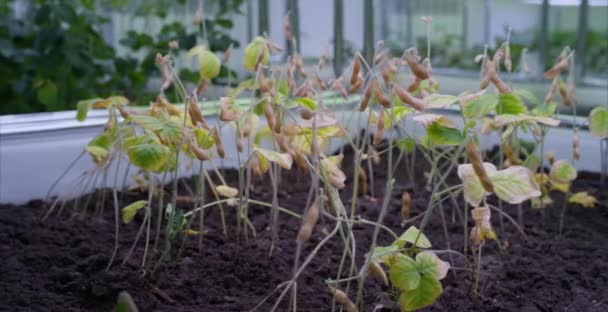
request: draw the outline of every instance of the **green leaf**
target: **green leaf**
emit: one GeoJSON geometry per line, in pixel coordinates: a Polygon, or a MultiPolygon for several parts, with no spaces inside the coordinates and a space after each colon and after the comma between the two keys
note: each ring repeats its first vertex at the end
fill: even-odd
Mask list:
{"type": "Polygon", "coordinates": [[[300,98],[296,98],[292,101],[300,105],[313,111],[317,109],[317,103],[311,99],[306,97],[302,97],[300,98]]]}
{"type": "Polygon", "coordinates": [[[259,147],[255,147],[254,150],[259,158],[264,158],[264,159],[277,164],[288,171],[292,167],[293,160],[290,154],[286,153],[279,153],[275,151],[261,148],[259,147]]]}
{"type": "Polygon", "coordinates": [[[391,109],[390,109],[383,110],[385,115],[385,129],[392,128],[394,123],[395,124],[399,122],[408,114],[413,112],[414,110],[409,107],[405,106],[393,106],[391,109]],[[389,118],[391,117],[391,110],[392,109],[393,118],[389,118]]]}
{"type": "Polygon", "coordinates": [[[488,174],[494,186],[494,191],[497,196],[503,200],[511,204],[518,204],[524,201],[541,195],[539,187],[535,181],[532,173],[528,168],[521,166],[512,166],[502,170],[488,174]]]}
{"type": "Polygon", "coordinates": [[[91,109],[93,104],[101,99],[95,99],[83,100],[78,102],[77,105],[77,111],[76,120],[80,121],[84,121],[86,118],[90,109],[91,109]]]}
{"type": "Polygon", "coordinates": [[[92,139],[88,144],[88,146],[93,146],[102,148],[106,150],[110,148],[112,141],[112,137],[110,133],[108,132],[104,132],[92,139]]]}
{"type": "Polygon", "coordinates": [[[540,105],[541,103],[539,99],[531,92],[525,89],[514,89],[512,92],[519,97],[524,99],[534,105],[540,105]]]}
{"type": "Polygon", "coordinates": [[[573,181],[577,176],[577,172],[575,168],[571,164],[566,161],[562,160],[557,160],[552,166],[549,175],[552,181],[559,183],[569,183],[573,181]]]}
{"type": "Polygon", "coordinates": [[[259,36],[255,38],[249,43],[245,49],[243,60],[243,64],[246,69],[250,71],[254,71],[256,63],[260,55],[262,55],[261,60],[261,64],[264,65],[268,63],[270,56],[269,50],[265,47],[266,43],[264,37],[259,36]]]}
{"type": "Polygon", "coordinates": [[[498,115],[494,118],[494,127],[501,127],[505,126],[509,124],[524,122],[529,123],[541,123],[552,127],[556,127],[560,124],[559,120],[547,117],[534,116],[523,114],[514,115],[512,114],[504,114],[498,115]]]}
{"type": "Polygon", "coordinates": [[[477,119],[482,117],[494,111],[498,104],[499,100],[497,96],[492,94],[483,94],[476,99],[469,101],[465,103],[462,112],[465,117],[469,119],[477,119]]]}
{"type": "Polygon", "coordinates": [[[589,128],[592,134],[600,138],[608,138],[608,108],[604,107],[596,107],[590,112],[589,117],[589,128]]]}
{"type": "Polygon", "coordinates": [[[506,114],[511,114],[515,115],[525,113],[527,112],[527,108],[519,96],[511,93],[501,93],[499,96],[499,100],[496,109],[497,115],[506,114]]]}
{"type": "Polygon", "coordinates": [[[431,276],[422,276],[419,280],[418,287],[412,290],[402,291],[399,298],[400,306],[402,311],[412,311],[426,307],[434,303],[437,299],[442,294],[443,290],[441,282],[431,276]]]}
{"type": "Polygon", "coordinates": [[[548,103],[543,103],[538,105],[531,110],[531,114],[534,116],[545,117],[550,117],[554,116],[555,112],[556,112],[557,106],[554,102],[550,102],[548,103]]]}
{"type": "Polygon", "coordinates": [[[122,222],[126,224],[132,221],[137,211],[145,207],[148,203],[146,200],[140,200],[130,204],[122,209],[122,222]]]}
{"type": "Polygon", "coordinates": [[[409,138],[405,138],[395,141],[396,146],[400,149],[407,153],[408,153],[412,152],[415,146],[415,142],[413,139],[409,138]]]}
{"type": "Polygon", "coordinates": [[[416,266],[416,262],[411,258],[401,253],[395,253],[386,263],[389,267],[389,277],[393,285],[397,288],[403,291],[418,288],[421,276],[416,266]]]}
{"type": "Polygon", "coordinates": [[[416,259],[416,266],[420,274],[424,276],[431,276],[439,280],[443,279],[447,274],[450,267],[449,263],[443,261],[435,254],[431,252],[424,251],[417,254],[416,259]]]}
{"type": "Polygon", "coordinates": [[[171,152],[169,148],[163,145],[156,143],[147,143],[131,146],[128,150],[128,155],[130,160],[132,164],[146,170],[157,171],[161,170],[168,160],[171,154],[171,152]]]}
{"type": "Polygon", "coordinates": [[[427,127],[427,133],[428,137],[432,143],[436,145],[440,145],[455,146],[463,144],[465,140],[464,136],[459,129],[452,128],[443,126],[436,122],[434,122],[427,127]]]}
{"type": "Polygon", "coordinates": [[[97,146],[86,145],[85,150],[92,156],[94,160],[99,161],[103,161],[101,160],[106,159],[109,154],[109,151],[105,148],[97,146]]]}
{"type": "Polygon", "coordinates": [[[162,139],[165,143],[178,144],[181,138],[183,131],[182,124],[174,119],[167,119],[162,122],[162,126],[157,133],[160,139],[162,139]]]}
{"type": "Polygon", "coordinates": [[[424,103],[426,109],[445,108],[457,102],[459,99],[458,97],[451,95],[432,94],[422,99],[424,103]]]}
{"type": "Polygon", "coordinates": [[[220,72],[221,67],[221,63],[218,57],[212,52],[208,50],[205,50],[198,54],[199,60],[199,74],[201,78],[210,80],[216,77],[220,72]]]}
{"type": "Polygon", "coordinates": [[[417,247],[422,248],[429,248],[432,246],[430,241],[424,234],[419,231],[419,229],[414,226],[410,226],[398,239],[392,243],[400,248],[402,248],[406,243],[410,243],[413,245],[415,242],[417,247]],[[417,237],[418,241],[416,242],[417,237]]]}
{"type": "Polygon", "coordinates": [[[58,90],[55,84],[51,82],[46,82],[42,87],[37,90],[37,96],[38,100],[49,108],[52,108],[57,105],[58,101],[58,90]]]}

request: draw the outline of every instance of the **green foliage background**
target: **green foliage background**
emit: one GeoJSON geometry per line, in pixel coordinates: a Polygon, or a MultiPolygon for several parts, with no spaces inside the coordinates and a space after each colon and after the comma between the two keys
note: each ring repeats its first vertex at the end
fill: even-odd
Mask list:
{"type": "MultiPolygon", "coordinates": [[[[150,80],[160,78],[160,72],[154,62],[155,53],[168,53],[170,40],[178,40],[180,49],[175,54],[184,52],[203,41],[202,23],[195,32],[189,31],[182,22],[164,23],[159,34],[153,37],[149,34],[130,31],[120,40],[120,44],[128,49],[127,56],[119,56],[116,51],[102,36],[101,27],[110,20],[99,12],[111,10],[124,10],[135,3],[139,14],[153,15],[162,19],[166,17],[168,8],[187,5],[187,0],[118,1],[114,0],[0,0],[0,114],[26,113],[74,109],[78,100],[96,97],[105,97],[116,94],[124,95],[138,104],[147,104],[158,92],[148,88],[150,80]],[[24,16],[16,16],[15,8],[18,2],[24,9],[24,16]]],[[[209,47],[212,51],[224,51],[231,43],[237,48],[239,43],[229,36],[229,30],[234,26],[228,16],[234,13],[238,14],[243,0],[217,0],[206,1],[206,5],[213,6],[214,14],[205,18],[209,47]]],[[[196,71],[182,70],[180,78],[194,82],[199,78],[196,71]]],[[[223,67],[219,77],[234,73],[223,67]]],[[[166,95],[170,96],[174,93],[169,90],[166,95]]]]}

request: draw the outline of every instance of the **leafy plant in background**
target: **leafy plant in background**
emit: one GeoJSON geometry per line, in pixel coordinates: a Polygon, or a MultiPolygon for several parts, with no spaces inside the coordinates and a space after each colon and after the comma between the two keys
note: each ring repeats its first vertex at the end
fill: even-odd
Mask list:
{"type": "MultiPolygon", "coordinates": [[[[204,22],[210,49],[223,52],[229,46],[238,47],[238,43],[228,35],[233,25],[228,16],[238,12],[243,0],[217,1],[210,3],[210,7],[217,7],[217,14],[199,18],[197,31],[188,31],[183,23],[165,23],[157,37],[153,38],[146,33],[128,32],[120,43],[129,49],[125,57],[119,56],[114,48],[105,41],[101,28],[109,22],[108,15],[99,12],[131,9],[147,16],[151,14],[161,19],[166,17],[171,7],[188,5],[186,0],[144,2],[134,9],[131,1],[95,0],[83,0],[73,1],[63,0],[41,1],[37,0],[19,1],[11,0],[0,3],[0,41],[2,45],[0,52],[0,96],[3,100],[0,110],[0,114],[66,110],[74,108],[78,100],[83,98],[104,97],[119,93],[139,104],[146,104],[154,98],[154,92],[150,92],[151,83],[161,79],[162,74],[154,64],[155,54],[160,51],[167,53],[170,49],[169,42],[177,42],[172,52],[186,51],[195,45],[202,32],[204,22]],[[137,57],[136,53],[143,53],[144,57],[137,57]]],[[[196,81],[196,73],[184,70],[182,74],[189,81],[196,81]]],[[[230,71],[223,67],[220,77],[226,77],[230,71]]],[[[174,92],[166,94],[170,100],[176,100],[174,92]]]]}

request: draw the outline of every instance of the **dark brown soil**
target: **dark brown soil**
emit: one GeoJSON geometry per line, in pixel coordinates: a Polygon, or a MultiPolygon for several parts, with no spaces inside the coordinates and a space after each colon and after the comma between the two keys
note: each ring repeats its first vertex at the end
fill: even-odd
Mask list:
{"type": "MultiPolygon", "coordinates": [[[[0,311],[108,311],[112,309],[119,292],[125,290],[131,294],[141,311],[249,311],[280,283],[290,279],[296,246],[295,237],[300,224],[298,220],[285,214],[280,215],[279,240],[273,257],[269,258],[269,208],[253,206],[249,213],[258,235],[237,246],[234,231],[235,226],[234,209],[226,208],[229,236],[222,236],[218,207],[209,209],[205,216],[208,233],[204,238],[204,251],[199,255],[196,238],[189,238],[181,258],[173,258],[152,275],[149,267],[143,277],[139,265],[143,252],[143,244],[141,240],[133,256],[125,266],[119,266],[142,222],[141,211],[132,223],[121,227],[121,246],[117,262],[109,272],[105,271],[114,243],[113,209],[109,198],[103,217],[74,218],[75,213],[66,208],[61,216],[54,215],[44,222],[40,220],[48,205],[35,200],[23,206],[0,205],[0,311]]],[[[445,290],[442,296],[428,311],[608,311],[608,192],[599,189],[599,175],[581,172],[574,186],[573,191],[586,190],[597,196],[601,204],[592,210],[570,205],[565,218],[565,231],[560,239],[557,231],[562,198],[556,193],[556,204],[542,212],[524,205],[525,229],[529,239],[525,240],[505,218],[502,230],[497,213],[493,214],[492,221],[504,248],[493,242],[483,247],[481,296],[470,296],[471,280],[469,268],[461,257],[453,255],[453,271],[442,282],[445,290]]],[[[329,311],[332,301],[323,280],[335,277],[342,250],[341,240],[337,237],[322,249],[298,281],[298,311],[329,311]]],[[[384,224],[401,233],[399,199],[403,190],[413,193],[412,217],[421,214],[426,207],[430,193],[422,187],[414,188],[403,163],[397,171],[393,200],[384,224]]],[[[279,193],[279,205],[300,213],[304,210],[309,184],[309,177],[293,172],[283,175],[279,193]]],[[[381,165],[375,168],[375,200],[368,197],[359,199],[357,214],[371,220],[377,220],[387,170],[381,165]]],[[[393,291],[376,280],[368,280],[365,292],[366,311],[372,311],[378,303],[386,307],[381,311],[391,311],[393,291]]],[[[448,201],[444,206],[451,249],[463,251],[463,228],[459,214],[448,201]]],[[[438,250],[447,246],[438,208],[424,231],[438,250]]],[[[371,241],[372,226],[355,226],[359,267],[371,241]]],[[[255,179],[251,197],[268,202],[272,199],[270,181],[255,179]]],[[[332,222],[316,226],[313,237],[303,250],[303,260],[332,227],[332,222]]],[[[123,203],[147,198],[146,193],[121,195],[123,203]]],[[[237,173],[228,170],[225,177],[230,185],[237,185],[237,173]]],[[[350,189],[340,192],[345,205],[350,206],[350,189]]],[[[276,298],[272,297],[258,311],[269,311],[276,298]]],[[[425,166],[417,165],[416,176],[422,182],[425,166]]],[[[380,244],[390,244],[391,238],[381,231],[380,244]]],[[[505,210],[516,219],[516,207],[504,205],[505,210]]],[[[348,153],[343,164],[352,164],[351,157],[348,153]]],[[[442,259],[450,260],[444,253],[442,259]]]]}

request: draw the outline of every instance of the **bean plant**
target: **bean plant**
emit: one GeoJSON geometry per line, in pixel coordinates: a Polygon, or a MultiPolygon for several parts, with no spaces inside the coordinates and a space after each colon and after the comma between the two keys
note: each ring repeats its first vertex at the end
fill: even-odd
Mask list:
{"type": "MultiPolygon", "coordinates": [[[[102,190],[72,202],[84,217],[91,199],[97,202],[95,214],[101,214],[106,204],[113,203],[116,244],[106,270],[113,268],[118,256],[121,227],[141,214],[140,228],[121,263],[125,264],[143,239],[144,252],[139,264],[144,274],[152,274],[161,265],[180,256],[185,240],[197,238],[199,250],[203,251],[208,210],[219,209],[222,234],[235,240],[239,246],[258,235],[250,220],[250,206],[268,207],[270,235],[269,258],[275,253],[281,216],[300,219],[301,224],[294,241],[296,248],[292,274],[252,310],[256,310],[273,299],[271,312],[288,303],[289,310],[297,311],[298,279],[330,241],[340,242],[343,247],[337,271],[325,280],[332,300],[332,310],[364,311],[363,295],[371,277],[391,287],[402,311],[416,310],[433,304],[443,292],[441,281],[458,262],[466,264],[459,268],[471,273],[471,294],[480,295],[479,281],[483,246],[501,237],[492,224],[492,211],[511,222],[525,238],[523,208],[549,206],[552,189],[567,193],[569,202],[593,207],[595,199],[586,192],[571,194],[568,190],[577,173],[573,162],[581,156],[577,127],[573,131],[573,155],[571,161],[549,159],[549,172],[544,171],[544,137],[549,128],[559,126],[553,94],[558,90],[564,105],[576,105],[572,75],[566,84],[560,78],[573,66],[573,51],[566,49],[545,76],[553,81],[548,97],[542,102],[526,90],[513,88],[507,78],[503,80],[501,66],[511,73],[513,65],[508,39],[492,56],[485,52],[474,59],[481,64],[480,88],[453,95],[441,93],[430,62],[430,43],[423,58],[416,47],[406,49],[401,56],[392,56],[380,41],[371,60],[357,54],[342,75],[328,80],[322,75],[329,58],[323,53],[313,68],[305,67],[301,56],[295,52],[279,65],[269,60],[283,50],[266,36],[255,37],[245,48],[242,64],[252,77],[227,90],[217,99],[207,98],[209,84],[230,57],[230,50],[221,58],[204,46],[197,46],[189,52],[199,63],[199,83],[188,88],[175,73],[172,54],[156,56],[156,63],[165,74],[158,96],[146,110],[130,107],[127,99],[120,96],[78,102],[77,120],[85,120],[90,109],[106,109],[109,117],[102,131],[85,146],[82,156],[88,154],[96,166],[77,179],[83,193],[110,182],[110,195],[102,190]],[[303,215],[280,205],[278,188],[287,170],[297,170],[311,181],[303,215]],[[401,215],[389,215],[397,178],[415,181],[424,191],[401,192],[401,215]],[[435,249],[425,234],[429,220],[437,208],[447,249],[435,249]],[[452,207],[452,223],[460,222],[464,233],[463,250],[451,249],[446,207],[452,207]],[[255,199],[251,191],[254,177],[268,175],[271,182],[271,202],[255,199]],[[147,191],[147,198],[119,207],[127,175],[134,172],[131,188],[147,191]],[[214,160],[227,158],[237,162],[238,185],[229,185],[214,160]],[[481,137],[492,133],[500,137],[499,162],[480,148],[481,137]],[[364,246],[364,261],[357,260],[360,241],[353,231],[354,225],[371,227],[371,242],[364,246]],[[354,151],[353,163],[345,164],[342,152],[330,154],[328,144],[338,138],[354,151]],[[377,203],[377,220],[360,217],[358,206],[363,199],[377,203]],[[385,190],[374,190],[374,171],[385,160],[387,169],[385,190]],[[199,165],[194,188],[180,184],[180,174],[199,165]],[[406,229],[400,236],[383,223],[385,218],[399,218],[406,229]],[[163,92],[172,84],[177,90],[183,105],[169,103],[163,92]],[[425,177],[415,177],[411,169],[423,162],[429,166],[425,177]],[[332,108],[337,103],[356,103],[355,107],[343,106],[346,123],[332,108]],[[414,211],[413,200],[424,197],[427,201],[422,212],[414,211]],[[347,130],[354,121],[364,129],[355,137],[347,130]],[[210,111],[220,117],[214,125],[205,118],[210,111]],[[424,129],[422,134],[404,128],[410,123],[424,129]],[[518,220],[513,219],[507,210],[517,205],[518,220]],[[227,144],[235,145],[236,155],[226,155],[227,144]],[[352,166],[353,177],[347,177],[341,166],[352,166]],[[235,214],[235,224],[226,224],[226,214],[235,214]],[[319,219],[331,229],[320,232],[319,219]],[[520,135],[531,135],[533,142],[522,141],[520,135]],[[385,236],[392,237],[392,244],[381,244],[385,236]],[[410,173],[397,170],[402,162],[410,173]],[[352,196],[345,204],[343,195],[352,196]],[[456,174],[461,183],[453,183],[456,174]]],[[[589,115],[591,132],[606,140],[607,109],[598,107],[589,115]]],[[[63,210],[68,200],[56,199],[46,215],[63,210]]],[[[426,16],[423,20],[430,36],[432,19],[426,16]]],[[[286,36],[290,35],[289,19],[285,19],[286,36]]],[[[519,70],[526,70],[524,61],[519,70]]]]}

